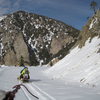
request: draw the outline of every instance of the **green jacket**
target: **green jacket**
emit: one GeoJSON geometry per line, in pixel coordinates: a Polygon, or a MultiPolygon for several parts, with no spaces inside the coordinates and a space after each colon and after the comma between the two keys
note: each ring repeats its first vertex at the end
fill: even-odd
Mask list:
{"type": "Polygon", "coordinates": [[[21,74],[24,75],[25,74],[29,74],[29,70],[26,68],[23,70],[22,70],[21,74]]]}

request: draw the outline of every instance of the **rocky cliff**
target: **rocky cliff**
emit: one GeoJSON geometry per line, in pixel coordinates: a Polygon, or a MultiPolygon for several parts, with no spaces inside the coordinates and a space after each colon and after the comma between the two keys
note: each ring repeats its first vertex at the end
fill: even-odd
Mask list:
{"type": "Polygon", "coordinates": [[[78,43],[79,47],[83,47],[84,46],[86,41],[88,40],[86,39],[90,39],[90,43],[91,41],[93,38],[93,37],[97,36],[100,37],[100,10],[99,10],[95,13],[97,14],[95,14],[91,17],[89,19],[86,25],[85,25],[80,33],[79,38],[77,42],[77,45],[78,43]]]}
{"type": "Polygon", "coordinates": [[[5,16],[0,18],[0,64],[11,65],[19,65],[22,59],[25,64],[32,65],[46,64],[49,62],[54,58],[61,59],[68,53],[70,49],[76,42],[79,35],[79,30],[76,29],[57,20],[43,16],[26,12],[22,11],[17,11],[17,12],[5,16]]]}

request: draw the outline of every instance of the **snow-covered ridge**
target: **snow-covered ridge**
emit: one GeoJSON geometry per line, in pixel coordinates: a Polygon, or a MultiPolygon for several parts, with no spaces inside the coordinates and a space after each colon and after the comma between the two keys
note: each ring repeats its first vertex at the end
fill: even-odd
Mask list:
{"type": "Polygon", "coordinates": [[[94,18],[91,23],[89,27],[89,29],[92,29],[94,25],[94,24],[98,22],[98,18],[94,18]]]}
{"type": "Polygon", "coordinates": [[[99,27],[100,25],[99,26],[100,20],[100,10],[97,10],[95,15],[90,18],[89,21],[89,30],[94,29],[95,31],[95,27],[97,29],[100,29],[99,27]]]}
{"type": "Polygon", "coordinates": [[[7,17],[5,16],[0,16],[0,21],[1,21],[5,18],[7,17]]]}
{"type": "Polygon", "coordinates": [[[96,37],[92,39],[91,43],[89,43],[89,39],[86,41],[88,42],[86,42],[84,47],[80,49],[77,47],[72,50],[68,55],[56,64],[51,68],[45,72],[47,74],[53,78],[53,79],[58,78],[62,79],[67,82],[80,82],[84,83],[91,84],[99,85],[100,83],[100,53],[98,53],[98,51],[100,47],[100,38],[96,37]]]}

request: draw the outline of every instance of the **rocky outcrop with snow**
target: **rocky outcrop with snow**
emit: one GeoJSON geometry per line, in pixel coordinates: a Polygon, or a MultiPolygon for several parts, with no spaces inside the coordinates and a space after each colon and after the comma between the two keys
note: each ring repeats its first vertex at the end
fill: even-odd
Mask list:
{"type": "Polygon", "coordinates": [[[78,44],[80,48],[81,47],[85,45],[85,43],[88,39],[89,37],[90,39],[90,43],[92,39],[92,38],[96,36],[99,36],[100,38],[100,10],[98,10],[95,15],[92,16],[88,21],[86,25],[85,25],[80,33],[79,39],[78,42],[79,40],[78,44]]]}
{"type": "Polygon", "coordinates": [[[62,79],[66,82],[75,82],[84,83],[88,85],[92,84],[91,85],[93,86],[100,85],[100,11],[96,11],[98,12],[91,18],[90,18],[88,22],[81,32],[81,39],[78,40],[76,44],[76,47],[71,50],[69,54],[60,61],[57,63],[51,68],[45,72],[47,74],[53,78],[53,79],[58,78],[62,79]]]}
{"type": "Polygon", "coordinates": [[[54,58],[62,59],[68,52],[71,47],[75,44],[79,35],[79,31],[70,26],[67,25],[62,22],[55,20],[54,19],[39,15],[25,12],[23,11],[19,11],[12,14],[7,15],[6,17],[1,19],[0,24],[0,64],[11,65],[18,65],[20,62],[21,58],[23,58],[24,63],[30,65],[37,65],[46,64],[52,60],[54,58]]]}

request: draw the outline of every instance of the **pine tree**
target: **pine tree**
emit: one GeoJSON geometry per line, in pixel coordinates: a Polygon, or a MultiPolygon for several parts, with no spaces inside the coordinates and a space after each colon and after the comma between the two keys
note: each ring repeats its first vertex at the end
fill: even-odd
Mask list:
{"type": "Polygon", "coordinates": [[[20,60],[19,65],[22,66],[24,65],[24,59],[22,55],[20,58],[20,60]]]}

